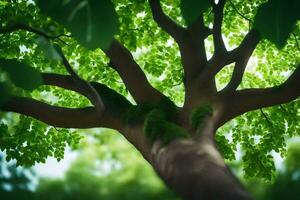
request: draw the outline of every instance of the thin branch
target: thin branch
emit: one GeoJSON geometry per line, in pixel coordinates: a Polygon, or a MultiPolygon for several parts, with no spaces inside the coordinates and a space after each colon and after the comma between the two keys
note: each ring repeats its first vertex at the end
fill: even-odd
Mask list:
{"type": "Polygon", "coordinates": [[[262,108],[281,104],[289,102],[296,99],[300,96],[300,64],[298,64],[294,72],[285,82],[278,86],[268,88],[258,89],[245,89],[237,91],[230,95],[226,94],[222,97],[224,102],[226,102],[226,115],[223,116],[220,124],[222,124],[229,120],[246,112],[262,108]]]}
{"type": "Polygon", "coordinates": [[[114,40],[111,45],[110,49],[105,52],[110,59],[110,66],[117,71],[120,76],[125,84],[127,88],[137,103],[141,103],[151,101],[158,101],[162,99],[163,95],[157,90],[151,86],[146,77],[144,73],[139,66],[135,61],[129,50],[121,44],[118,41],[114,40]]]}
{"type": "MultiPolygon", "coordinates": [[[[113,110],[117,110],[122,111],[129,109],[131,105],[131,103],[123,96],[112,89],[109,88],[103,84],[96,82],[90,82],[90,83],[100,96],[101,96],[106,110],[109,109],[110,112],[113,113],[113,110]],[[120,102],[113,102],[111,101],[118,99],[120,102]],[[110,106],[115,103],[119,104],[117,105],[119,106],[110,106]],[[123,108],[121,105],[121,101],[123,106],[123,108]],[[121,106],[122,108],[124,109],[120,110],[121,106]]],[[[77,85],[73,79],[70,75],[64,75],[49,73],[42,73],[43,80],[45,85],[48,85],[60,87],[69,90],[76,92],[85,96],[87,94],[79,87],[77,87],[77,85]]]]}
{"type": "Polygon", "coordinates": [[[235,64],[233,73],[230,81],[226,87],[221,91],[224,92],[231,92],[235,90],[238,87],[242,80],[246,67],[251,56],[253,52],[258,44],[260,40],[260,37],[256,31],[252,30],[245,37],[241,43],[240,46],[230,52],[229,53],[228,59],[226,64],[231,63],[229,62],[235,61],[235,64]]]}
{"type": "Polygon", "coordinates": [[[214,43],[215,55],[217,55],[224,56],[225,52],[227,52],[224,42],[222,38],[222,32],[221,30],[223,18],[223,12],[226,1],[227,0],[219,0],[218,4],[213,4],[214,19],[213,28],[213,39],[214,43]]]}
{"type": "Polygon", "coordinates": [[[77,86],[84,95],[89,98],[97,111],[98,111],[99,115],[100,117],[101,115],[101,114],[104,109],[104,105],[100,96],[98,93],[89,82],[79,77],[76,73],[72,68],[68,61],[61,50],[57,50],[60,55],[62,59],[62,62],[66,69],[69,73],[77,86]]]}
{"type": "Polygon", "coordinates": [[[48,39],[57,39],[63,43],[65,44],[67,43],[60,38],[63,37],[71,37],[71,35],[64,34],[54,35],[50,35],[46,33],[42,30],[37,28],[32,27],[26,24],[14,24],[14,25],[6,27],[4,27],[0,28],[0,34],[10,33],[15,31],[22,30],[23,30],[37,34],[44,37],[48,39]]]}
{"type": "Polygon", "coordinates": [[[228,58],[226,62],[228,62],[225,64],[229,64],[238,60],[242,57],[248,56],[249,53],[252,53],[258,44],[261,38],[259,34],[256,30],[252,29],[246,35],[239,46],[231,51],[229,53],[228,58]]]}
{"type": "Polygon", "coordinates": [[[279,105],[282,110],[286,113],[288,113],[286,109],[284,108],[282,104],[279,105]]]}
{"type": "MultiPolygon", "coordinates": [[[[197,84],[199,85],[203,85],[214,78],[217,73],[225,66],[234,62],[239,62],[243,65],[236,65],[239,66],[246,67],[247,62],[252,53],[256,47],[260,40],[260,36],[258,32],[254,30],[250,30],[246,35],[241,43],[238,47],[227,53],[226,54],[223,58],[219,59],[215,57],[213,57],[208,61],[207,65],[201,73],[197,78],[197,84]]],[[[235,74],[239,74],[241,73],[237,73],[235,74]]],[[[239,68],[235,69],[238,70],[239,68]]]]}
{"type": "Polygon", "coordinates": [[[260,108],[260,111],[261,113],[264,117],[270,126],[273,126],[273,123],[269,120],[268,116],[264,113],[262,108],[260,108]]]}
{"type": "Polygon", "coordinates": [[[177,42],[181,40],[185,31],[186,30],[171,19],[164,13],[160,4],[160,0],[149,0],[149,2],[153,17],[157,24],[165,31],[174,38],[177,42]]]}
{"type": "Polygon", "coordinates": [[[237,13],[239,15],[244,19],[248,21],[249,25],[249,31],[250,29],[250,25],[252,21],[252,20],[246,17],[244,17],[246,16],[242,14],[235,6],[231,1],[232,0],[228,0],[232,7],[237,13]]]}
{"type": "Polygon", "coordinates": [[[111,116],[109,112],[104,112],[100,120],[98,114],[94,107],[76,108],[68,108],[53,106],[30,98],[20,97],[13,97],[3,105],[1,109],[5,111],[15,112],[29,116],[39,120],[52,126],[64,128],[82,128],[105,127],[120,130],[123,126],[121,122],[117,119],[111,116]]]}
{"type": "Polygon", "coordinates": [[[249,52],[248,56],[237,61],[235,64],[232,76],[230,81],[227,85],[222,91],[223,92],[231,92],[237,89],[240,84],[242,81],[243,76],[249,59],[251,55],[251,52],[249,52]]]}
{"type": "Polygon", "coordinates": [[[231,59],[236,62],[231,80],[227,86],[224,91],[227,90],[234,90],[238,87],[241,82],[248,62],[253,52],[258,44],[260,40],[260,37],[258,32],[254,30],[250,30],[243,40],[240,45],[240,46],[230,52],[229,53],[229,57],[233,57],[231,59]]]}
{"type": "Polygon", "coordinates": [[[300,51],[300,47],[298,42],[296,34],[292,32],[292,34],[295,40],[298,51],[300,51]]]}

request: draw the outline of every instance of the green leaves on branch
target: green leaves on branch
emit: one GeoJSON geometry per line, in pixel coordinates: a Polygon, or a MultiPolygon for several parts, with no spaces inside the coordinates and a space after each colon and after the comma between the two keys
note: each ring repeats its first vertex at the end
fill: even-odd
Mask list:
{"type": "Polygon", "coordinates": [[[277,48],[280,49],[284,47],[290,34],[293,30],[297,22],[300,18],[299,10],[300,6],[300,0],[270,0],[260,6],[255,17],[253,27],[260,33],[262,37],[267,39],[276,45],[277,48]]]}
{"type": "Polygon", "coordinates": [[[180,3],[181,11],[182,15],[187,25],[192,25],[202,14],[204,12],[211,6],[211,0],[196,0],[198,1],[192,0],[181,0],[181,5],[180,3]]]}
{"type": "Polygon", "coordinates": [[[54,0],[43,1],[45,0],[39,0],[38,4],[41,10],[55,20],[65,25],[70,31],[75,38],[82,44],[86,47],[91,49],[100,48],[104,50],[108,48],[114,36],[118,30],[118,18],[114,8],[114,6],[110,0],[72,0],[68,1],[54,0]]]}
{"type": "Polygon", "coordinates": [[[17,166],[33,166],[35,163],[40,162],[44,163],[49,156],[55,157],[58,161],[63,159],[64,155],[65,149],[67,145],[74,149],[78,147],[77,146],[82,137],[78,133],[69,131],[66,129],[57,129],[53,127],[48,127],[48,125],[32,119],[32,118],[20,115],[19,119],[13,122],[13,124],[7,124],[1,121],[0,122],[0,151],[6,151],[6,160],[9,161],[15,158],[17,162],[17,166]]]}

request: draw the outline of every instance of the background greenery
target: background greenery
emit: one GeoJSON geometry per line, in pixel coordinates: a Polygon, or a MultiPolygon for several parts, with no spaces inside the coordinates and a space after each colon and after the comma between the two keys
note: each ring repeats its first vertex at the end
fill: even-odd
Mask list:
{"type": "MultiPolygon", "coordinates": [[[[7,163],[1,156],[0,187],[0,195],[3,200],[23,199],[64,200],[79,200],[83,199],[94,200],[155,200],[179,200],[179,198],[166,188],[162,182],[155,174],[151,168],[136,150],[121,137],[116,133],[109,130],[93,130],[88,133],[89,136],[80,143],[80,147],[77,151],[78,155],[62,178],[38,177],[34,170],[20,167],[16,168],[15,164],[7,163]],[[35,183],[34,179],[39,179],[38,184],[35,183]]],[[[300,153],[300,143],[296,141],[289,144],[288,154],[283,164],[277,172],[275,181],[272,183],[263,181],[262,179],[244,179],[240,161],[229,164],[234,172],[235,171],[252,194],[259,200],[276,200],[282,199],[293,200],[300,196],[300,163],[299,159],[300,153]]]]}

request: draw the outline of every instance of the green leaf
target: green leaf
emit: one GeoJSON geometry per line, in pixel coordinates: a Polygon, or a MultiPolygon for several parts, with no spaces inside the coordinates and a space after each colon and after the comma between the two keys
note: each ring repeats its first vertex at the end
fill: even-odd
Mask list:
{"type": "Polygon", "coordinates": [[[290,34],[293,30],[299,17],[300,17],[299,12],[296,8],[300,8],[300,1],[296,0],[270,0],[266,3],[262,4],[259,8],[254,20],[254,27],[262,36],[270,41],[275,44],[278,49],[280,49],[284,47],[290,34]]]}
{"type": "Polygon", "coordinates": [[[211,0],[196,0],[198,1],[192,0],[181,0],[181,4],[180,4],[182,15],[188,26],[194,23],[200,15],[208,9],[211,5],[211,0]]]}
{"type": "Polygon", "coordinates": [[[32,90],[36,88],[42,84],[42,78],[40,73],[35,69],[25,64],[13,59],[0,59],[0,66],[4,71],[8,73],[12,82],[17,86],[22,88],[26,90],[32,90]]]}
{"type": "Polygon", "coordinates": [[[10,95],[10,91],[6,84],[7,83],[0,82],[0,95],[1,93],[0,98],[0,106],[2,105],[9,99],[10,95]]]}
{"type": "Polygon", "coordinates": [[[54,19],[63,24],[69,29],[74,37],[82,44],[90,49],[94,49],[99,47],[105,50],[108,48],[114,36],[118,30],[118,18],[116,13],[114,9],[114,6],[110,0],[72,0],[68,1],[54,0],[45,1],[43,0],[39,0],[38,4],[42,11],[54,19]]]}

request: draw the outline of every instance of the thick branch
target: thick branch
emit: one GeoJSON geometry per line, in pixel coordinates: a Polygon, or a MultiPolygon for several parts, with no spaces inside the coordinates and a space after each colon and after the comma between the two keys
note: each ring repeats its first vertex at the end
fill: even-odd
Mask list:
{"type": "Polygon", "coordinates": [[[250,57],[250,55],[246,57],[248,58],[239,59],[235,64],[233,73],[230,81],[227,85],[223,90],[225,92],[229,91],[233,91],[238,87],[242,80],[247,64],[250,57]]]}
{"type": "Polygon", "coordinates": [[[252,29],[246,35],[240,45],[236,48],[229,52],[228,59],[226,64],[229,64],[238,60],[242,58],[247,58],[248,55],[252,53],[258,44],[261,38],[259,34],[256,30],[252,29]]]}
{"type": "Polygon", "coordinates": [[[239,74],[243,75],[244,70],[242,69],[246,67],[248,60],[256,47],[260,40],[260,36],[258,32],[254,30],[250,30],[247,34],[239,46],[225,55],[224,58],[218,59],[220,58],[213,57],[209,60],[207,65],[205,68],[197,78],[197,84],[200,85],[205,85],[205,83],[214,78],[217,73],[225,66],[234,62],[238,63],[235,68],[235,72],[233,73],[236,80],[232,81],[233,83],[234,81],[233,87],[231,88],[238,87],[234,85],[241,83],[238,80],[242,78],[239,74]]]}
{"type": "Polygon", "coordinates": [[[291,76],[281,85],[269,88],[259,89],[246,89],[235,92],[232,96],[228,97],[229,96],[224,96],[224,102],[227,98],[227,107],[225,110],[224,114],[221,125],[222,124],[229,120],[233,118],[249,111],[261,108],[266,107],[272,106],[280,104],[287,103],[299,97],[300,95],[300,64],[298,64],[297,68],[291,76]]]}
{"type": "Polygon", "coordinates": [[[149,2],[151,9],[153,17],[157,24],[165,31],[174,38],[177,42],[181,40],[185,31],[186,30],[171,19],[164,13],[160,4],[160,0],[149,0],[149,2]]]}
{"type": "MultiPolygon", "coordinates": [[[[96,82],[90,82],[90,83],[96,91],[101,97],[103,101],[105,109],[108,110],[113,115],[120,118],[120,115],[124,115],[132,105],[125,97],[115,91],[100,83],[96,82]],[[120,114],[115,114],[118,113],[120,114]]],[[[44,84],[53,86],[57,86],[66,89],[74,91],[83,95],[85,95],[85,94],[80,88],[76,86],[76,84],[70,75],[63,75],[48,73],[42,73],[44,84]]]]}
{"type": "Polygon", "coordinates": [[[110,58],[111,66],[118,72],[125,84],[127,88],[137,103],[140,103],[150,101],[160,101],[163,96],[161,93],[151,86],[146,77],[144,73],[139,66],[135,61],[129,50],[125,48],[125,47],[116,40],[112,42],[110,49],[106,51],[106,55],[110,58]]]}
{"type": "Polygon", "coordinates": [[[238,87],[241,82],[248,62],[253,52],[258,44],[260,40],[260,38],[257,32],[252,30],[247,34],[242,42],[239,47],[231,52],[229,56],[230,57],[232,56],[231,60],[232,59],[236,61],[233,73],[230,81],[223,91],[233,91],[238,87]]]}
{"type": "Polygon", "coordinates": [[[213,30],[213,37],[214,43],[215,55],[220,56],[225,54],[226,50],[226,48],[224,42],[222,38],[222,34],[221,30],[223,18],[223,12],[226,1],[227,0],[219,0],[218,4],[213,4],[214,19],[213,30]]]}
{"type": "Polygon", "coordinates": [[[77,87],[74,81],[70,75],[65,75],[50,73],[41,73],[43,79],[43,83],[46,85],[57,86],[65,89],[74,91],[83,95],[84,95],[84,93],[81,89],[77,87]]]}
{"type": "Polygon", "coordinates": [[[66,108],[54,106],[29,98],[21,97],[12,97],[9,101],[5,103],[1,110],[7,111],[14,112],[30,116],[43,122],[56,127],[69,128],[81,128],[104,127],[111,128],[119,130],[122,128],[122,123],[115,118],[111,116],[109,112],[104,112],[100,120],[98,114],[94,107],[76,108],[66,108]]]}

